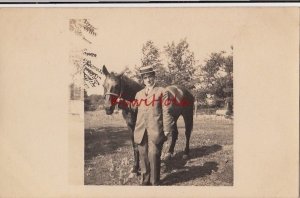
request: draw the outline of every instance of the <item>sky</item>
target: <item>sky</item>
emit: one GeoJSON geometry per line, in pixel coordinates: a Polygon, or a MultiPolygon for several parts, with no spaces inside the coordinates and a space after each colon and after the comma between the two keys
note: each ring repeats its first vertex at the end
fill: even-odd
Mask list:
{"type": "MultiPolygon", "coordinates": [[[[188,8],[108,8],[102,9],[98,12],[93,12],[92,17],[88,19],[97,29],[98,35],[93,38],[93,43],[88,47],[97,53],[97,58],[93,60],[95,65],[99,67],[106,65],[109,71],[120,71],[126,66],[132,69],[135,65],[140,66],[141,51],[143,44],[148,40],[152,40],[161,51],[165,45],[173,41],[176,43],[185,38],[190,45],[190,50],[195,53],[195,58],[201,63],[207,58],[211,52],[218,52],[222,50],[229,51],[232,44],[234,47],[234,39],[236,32],[236,24],[235,22],[236,14],[230,9],[188,8]]],[[[102,86],[88,89],[88,94],[103,94],[102,86]]]]}

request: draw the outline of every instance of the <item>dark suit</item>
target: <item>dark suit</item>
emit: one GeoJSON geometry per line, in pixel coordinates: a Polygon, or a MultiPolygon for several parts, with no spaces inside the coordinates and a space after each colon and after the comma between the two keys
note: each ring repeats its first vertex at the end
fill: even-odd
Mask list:
{"type": "Polygon", "coordinates": [[[162,147],[165,139],[164,131],[171,132],[174,124],[173,118],[170,114],[170,110],[167,105],[164,105],[164,101],[166,96],[164,93],[164,88],[156,86],[154,86],[152,90],[146,96],[146,88],[145,88],[137,93],[135,102],[138,102],[133,105],[138,110],[136,124],[134,134],[134,140],[138,145],[140,156],[140,163],[142,178],[142,184],[148,184],[157,185],[160,179],[160,159],[162,147]]]}

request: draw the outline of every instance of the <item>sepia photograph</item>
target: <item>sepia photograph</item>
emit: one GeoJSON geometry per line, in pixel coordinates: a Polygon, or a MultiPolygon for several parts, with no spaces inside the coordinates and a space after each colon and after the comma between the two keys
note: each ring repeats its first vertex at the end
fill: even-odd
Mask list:
{"type": "Polygon", "coordinates": [[[221,198],[276,197],[299,197],[299,7],[287,7],[238,4],[236,6],[187,4],[85,4],[54,4],[50,6],[28,4],[22,8],[15,5],[0,5],[0,82],[1,88],[0,137],[0,197],[159,197],[208,197],[221,198]]]}
{"type": "Polygon", "coordinates": [[[139,10],[133,9],[116,10],[108,12],[100,10],[98,17],[87,19],[69,19],[69,26],[73,43],[70,53],[70,60],[74,67],[73,82],[70,86],[71,90],[71,102],[73,106],[84,103],[84,112],[80,112],[84,118],[84,185],[172,185],[195,186],[233,186],[234,167],[233,152],[233,125],[234,121],[233,100],[234,91],[233,80],[233,56],[234,52],[233,39],[235,31],[232,21],[216,17],[204,17],[200,9],[189,10],[185,9],[166,9],[144,8],[139,10]],[[225,32],[224,26],[228,27],[225,32]]]}

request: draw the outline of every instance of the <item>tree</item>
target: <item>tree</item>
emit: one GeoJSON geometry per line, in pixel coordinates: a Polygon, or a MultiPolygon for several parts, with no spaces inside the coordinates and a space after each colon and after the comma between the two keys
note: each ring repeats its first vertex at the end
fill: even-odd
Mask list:
{"type": "Polygon", "coordinates": [[[103,106],[104,102],[104,97],[100,95],[96,95],[94,94],[89,96],[88,97],[87,92],[88,91],[84,90],[84,111],[93,111],[97,110],[100,106],[103,106]]]}
{"type": "Polygon", "coordinates": [[[195,71],[195,67],[196,61],[194,55],[194,53],[189,49],[189,45],[186,39],[182,39],[177,45],[173,41],[171,44],[167,44],[164,48],[167,56],[167,65],[169,73],[171,84],[177,84],[185,86],[186,88],[191,90],[195,88],[194,83],[195,85],[195,79],[193,75],[195,71]]]}
{"type": "Polygon", "coordinates": [[[97,57],[97,54],[89,49],[88,49],[91,44],[92,44],[92,40],[96,35],[97,37],[96,28],[86,19],[70,19],[69,24],[69,29],[70,31],[75,33],[75,35],[80,37],[88,46],[86,48],[82,49],[76,49],[71,52],[70,57],[71,61],[75,67],[75,71],[73,74],[73,81],[77,78],[81,79],[83,75],[85,89],[86,88],[93,87],[94,87],[100,84],[99,82],[100,82],[102,72],[100,68],[98,68],[92,63],[93,59],[97,57]]]}
{"type": "MultiPolygon", "coordinates": [[[[167,85],[166,78],[168,75],[166,70],[163,66],[160,56],[160,52],[158,48],[155,46],[153,41],[149,40],[143,45],[142,49],[141,66],[152,66],[156,72],[156,75],[157,83],[162,86],[167,85]]],[[[139,72],[137,67],[136,66],[135,71],[136,73],[139,72]]],[[[140,76],[138,75],[137,75],[138,77],[140,76]]]]}
{"type": "Polygon", "coordinates": [[[204,65],[201,65],[198,69],[200,75],[198,75],[199,81],[198,85],[197,94],[203,99],[204,94],[210,94],[214,96],[217,104],[217,106],[221,106],[225,104],[225,101],[232,101],[233,93],[233,56],[232,52],[234,47],[231,47],[232,50],[230,55],[227,55],[225,51],[211,53],[208,59],[204,60],[204,65]]]}
{"type": "Polygon", "coordinates": [[[82,38],[82,39],[90,44],[92,44],[92,43],[88,37],[85,33],[89,33],[90,35],[95,36],[97,35],[96,30],[96,28],[92,25],[91,24],[87,19],[70,19],[69,24],[69,29],[72,33],[73,32],[78,36],[82,38]]]}

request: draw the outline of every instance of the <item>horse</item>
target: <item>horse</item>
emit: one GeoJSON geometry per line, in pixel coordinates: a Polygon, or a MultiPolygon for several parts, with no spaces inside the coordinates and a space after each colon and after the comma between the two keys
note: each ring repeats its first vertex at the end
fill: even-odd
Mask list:
{"type": "MultiPolygon", "coordinates": [[[[174,118],[174,122],[173,131],[170,132],[172,137],[170,146],[167,153],[165,158],[168,160],[173,156],[174,150],[175,145],[178,138],[178,134],[177,121],[180,116],[183,116],[184,121],[185,125],[185,131],[186,143],[183,158],[187,159],[189,155],[189,143],[191,134],[193,127],[193,112],[194,96],[190,92],[190,91],[183,87],[178,85],[173,85],[165,87],[165,89],[169,96],[170,101],[175,101],[175,103],[168,108],[171,108],[170,114],[174,118]],[[181,105],[174,105],[177,101],[181,105]]],[[[119,73],[109,72],[104,64],[102,71],[105,76],[104,82],[103,82],[105,102],[104,103],[104,107],[107,115],[111,115],[114,111],[115,107],[117,103],[113,102],[119,99],[129,101],[133,101],[137,92],[143,89],[142,85],[124,75],[125,70],[119,73]]],[[[123,117],[125,119],[130,135],[132,143],[134,156],[134,164],[131,170],[132,173],[138,173],[139,169],[139,156],[138,147],[134,140],[134,132],[135,124],[137,116],[137,112],[133,111],[129,108],[121,108],[123,117]]]]}

